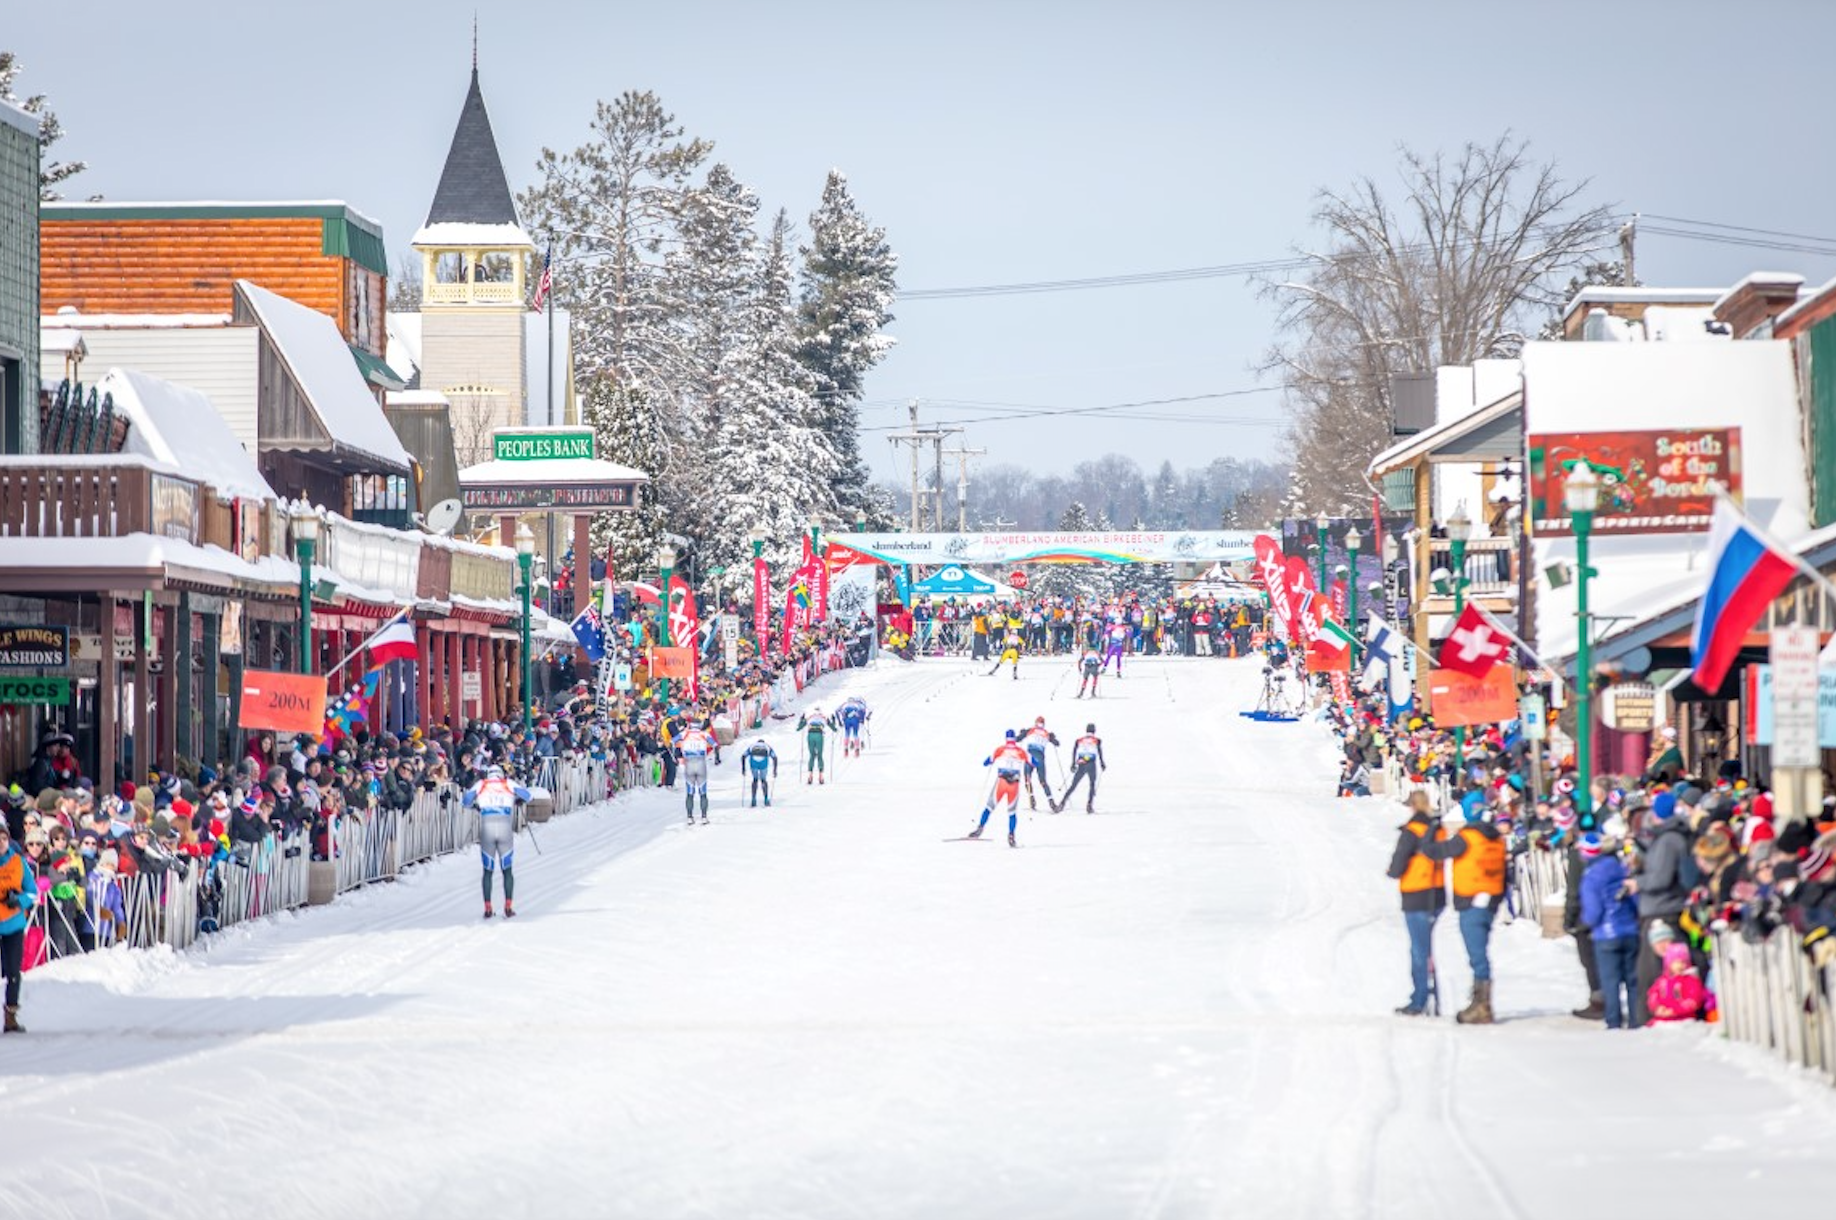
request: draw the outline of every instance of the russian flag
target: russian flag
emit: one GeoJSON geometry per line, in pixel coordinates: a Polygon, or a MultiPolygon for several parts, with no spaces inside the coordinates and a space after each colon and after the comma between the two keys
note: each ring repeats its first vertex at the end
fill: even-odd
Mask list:
{"type": "Polygon", "coordinates": [[[366,646],[370,653],[370,665],[374,667],[396,660],[419,660],[419,653],[413,625],[404,612],[388,623],[369,640],[366,646]]]}
{"type": "Polygon", "coordinates": [[[1719,689],[1749,630],[1798,572],[1795,558],[1769,541],[1725,496],[1715,502],[1709,537],[1709,580],[1698,604],[1692,639],[1692,679],[1701,690],[1712,692],[1719,689]]]}

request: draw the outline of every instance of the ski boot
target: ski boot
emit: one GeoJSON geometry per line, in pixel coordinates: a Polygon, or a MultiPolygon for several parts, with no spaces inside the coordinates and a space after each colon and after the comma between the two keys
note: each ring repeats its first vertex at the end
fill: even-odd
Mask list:
{"type": "Polygon", "coordinates": [[[1007,837],[1007,843],[1010,848],[1016,847],[1018,846],[1015,834],[1010,832],[1007,837]]]}
{"type": "Polygon", "coordinates": [[[704,812],[701,816],[701,824],[705,825],[709,824],[709,819],[708,814],[704,812]]]}
{"type": "Polygon", "coordinates": [[[978,826],[970,831],[965,837],[967,839],[979,839],[982,833],[982,827],[978,826]]]}
{"type": "Polygon", "coordinates": [[[1094,808],[1093,802],[1092,804],[1087,804],[1086,811],[1087,814],[1094,814],[1097,812],[1094,808]]]}
{"type": "Polygon", "coordinates": [[[818,779],[817,781],[819,785],[826,785],[826,773],[818,773],[818,779]]]}
{"type": "Polygon", "coordinates": [[[11,1033],[26,1033],[26,1029],[18,1022],[18,1006],[5,1006],[4,1011],[4,1025],[0,1032],[11,1033]]]}
{"type": "MultiPolygon", "coordinates": [[[[1034,794],[1029,791],[1028,796],[1030,811],[1036,811],[1038,807],[1034,794]]],[[[1050,802],[1050,797],[1047,801],[1050,802]]]]}
{"type": "Polygon", "coordinates": [[[510,900],[506,899],[504,906],[504,917],[507,919],[514,918],[516,914],[513,904],[510,900]]]}
{"type": "Polygon", "coordinates": [[[1048,801],[1048,803],[1051,814],[1059,814],[1062,810],[1062,804],[1056,801],[1048,801]]]}
{"type": "Polygon", "coordinates": [[[492,919],[495,914],[494,906],[491,902],[487,901],[484,906],[483,918],[487,920],[492,919]]]}

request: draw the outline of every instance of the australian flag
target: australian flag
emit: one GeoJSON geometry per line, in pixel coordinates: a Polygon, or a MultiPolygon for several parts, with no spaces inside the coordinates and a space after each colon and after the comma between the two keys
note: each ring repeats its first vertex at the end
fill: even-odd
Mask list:
{"type": "Polygon", "coordinates": [[[596,663],[604,659],[606,639],[603,620],[598,608],[590,603],[570,622],[570,628],[591,661],[596,663]]]}

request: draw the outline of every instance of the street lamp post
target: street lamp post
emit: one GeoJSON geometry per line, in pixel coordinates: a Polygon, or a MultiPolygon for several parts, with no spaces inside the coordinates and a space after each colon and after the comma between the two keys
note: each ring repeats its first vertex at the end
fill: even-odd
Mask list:
{"type": "MultiPolygon", "coordinates": [[[[666,648],[671,645],[670,631],[671,585],[677,554],[673,547],[666,543],[658,548],[655,558],[661,576],[660,591],[660,611],[659,634],[661,646],[666,648]]],[[[670,685],[665,677],[658,682],[660,702],[667,708],[670,685]]]]}
{"type": "MultiPolygon", "coordinates": [[[[1461,502],[1446,522],[1446,531],[1450,542],[1455,620],[1463,613],[1466,584],[1465,553],[1472,525],[1461,502]]],[[[1464,753],[1466,730],[1464,725],[1455,728],[1459,795],[1467,784],[1464,753]]]]}
{"type": "Polygon", "coordinates": [[[294,507],[292,521],[300,574],[299,601],[299,633],[297,642],[298,672],[309,675],[312,671],[311,613],[312,570],[320,522],[316,512],[303,497],[294,507]]]}
{"type": "Polygon", "coordinates": [[[1347,529],[1345,540],[1348,556],[1349,577],[1347,582],[1348,588],[1348,609],[1349,627],[1353,638],[1350,645],[1350,658],[1355,666],[1359,644],[1362,634],[1359,621],[1357,560],[1362,537],[1355,525],[1347,529]]]}
{"type": "Polygon", "coordinates": [[[1598,508],[1600,481],[1587,462],[1578,461],[1565,480],[1565,505],[1571,517],[1576,546],[1577,580],[1577,737],[1576,748],[1577,774],[1576,795],[1578,822],[1582,829],[1592,829],[1594,822],[1591,788],[1591,619],[1588,606],[1588,585],[1593,572],[1588,564],[1588,547],[1594,515],[1598,508]]]}
{"type": "Polygon", "coordinates": [[[526,737],[533,729],[531,635],[532,601],[532,569],[535,538],[526,523],[519,523],[514,539],[521,581],[521,642],[520,663],[521,697],[523,712],[523,726],[526,737]]]}
{"type": "Polygon", "coordinates": [[[1327,571],[1327,549],[1326,538],[1330,520],[1322,510],[1316,517],[1316,539],[1319,561],[1319,593],[1323,598],[1328,594],[1327,571]]]}
{"type": "Polygon", "coordinates": [[[867,517],[864,511],[857,509],[854,518],[854,532],[858,534],[865,532],[867,523],[867,517]]]}

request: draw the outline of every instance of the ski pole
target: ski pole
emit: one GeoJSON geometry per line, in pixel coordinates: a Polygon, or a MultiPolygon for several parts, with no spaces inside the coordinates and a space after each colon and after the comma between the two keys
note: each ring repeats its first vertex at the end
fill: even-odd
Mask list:
{"type": "Polygon", "coordinates": [[[536,848],[538,854],[544,854],[533,829],[533,823],[527,819],[527,807],[525,804],[524,817],[524,829],[529,835],[531,842],[536,848]]]}

